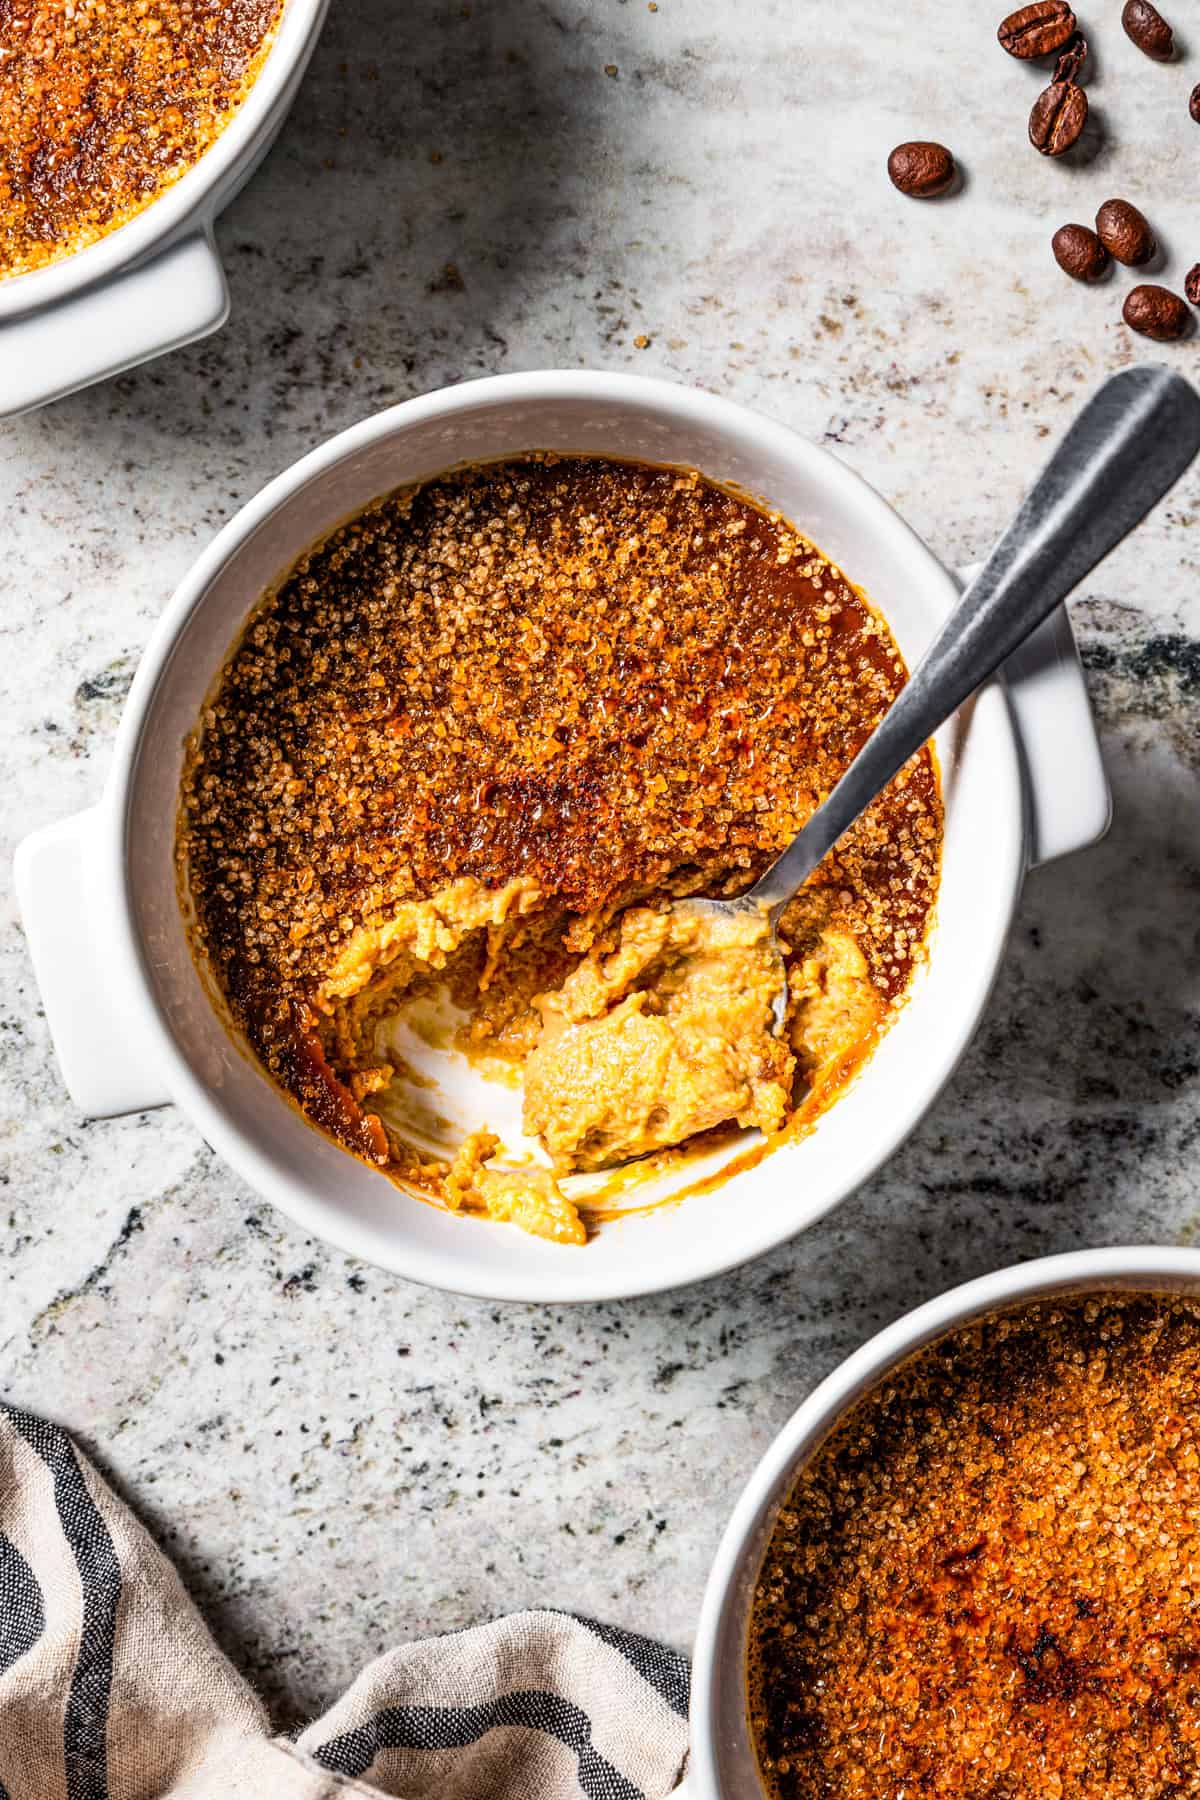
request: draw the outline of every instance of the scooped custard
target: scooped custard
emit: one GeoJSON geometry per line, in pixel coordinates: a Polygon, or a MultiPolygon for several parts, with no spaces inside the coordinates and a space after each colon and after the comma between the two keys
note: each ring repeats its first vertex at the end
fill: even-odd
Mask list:
{"type": "Polygon", "coordinates": [[[569,1169],[603,1168],[671,1146],[732,1119],[739,1125],[777,1132],[787,1118],[796,1058],[774,1028],[772,1006],[781,977],[765,914],[709,917],[686,908],[659,910],[635,905],[622,916],[617,946],[606,955],[593,949],[559,989],[538,997],[542,1031],[524,1066],[525,1114],[528,1129],[541,1138],[557,1166],[569,1169]]]}
{"type": "Polygon", "coordinates": [[[454,472],[379,501],[307,554],[258,606],[224,667],[188,749],[178,836],[181,889],[202,958],[254,1052],[315,1125],[410,1189],[453,1209],[486,1214],[565,1244],[587,1239],[579,1177],[639,1159],[678,1155],[721,1134],[757,1127],[771,1148],[834,1097],[886,1028],[923,953],[940,873],[941,805],[932,753],[916,756],[810,879],[779,922],[788,994],[782,1033],[770,1012],[780,976],[763,919],[716,920],[673,899],[743,894],[805,822],[900,690],[907,672],[885,621],[793,525],[689,471],[594,458],[534,455],[454,472]],[[541,1159],[514,1151],[488,1123],[435,1156],[396,1117],[399,1085],[412,1075],[395,1053],[395,1025],[441,996],[452,1008],[456,1046],[487,1073],[523,1085],[525,1131],[541,1159]]]}

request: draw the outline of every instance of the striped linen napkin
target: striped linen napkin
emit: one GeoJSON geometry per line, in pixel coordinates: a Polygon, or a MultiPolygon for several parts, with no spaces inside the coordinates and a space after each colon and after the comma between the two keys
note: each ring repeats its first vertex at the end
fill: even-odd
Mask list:
{"type": "Polygon", "coordinates": [[[402,1796],[406,1800],[657,1800],[674,1789],[686,1757],[688,1665],[679,1654],[640,1637],[555,1611],[525,1612],[473,1630],[406,1645],[376,1658],[335,1706],[294,1740],[273,1736],[263,1706],[214,1643],[173,1568],[60,1428],[0,1405],[0,1800],[331,1800],[335,1796],[402,1796]]]}

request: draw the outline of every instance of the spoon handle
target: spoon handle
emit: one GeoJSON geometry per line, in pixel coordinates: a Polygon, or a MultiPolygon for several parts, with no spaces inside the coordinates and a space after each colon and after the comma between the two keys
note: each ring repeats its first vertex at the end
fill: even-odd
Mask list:
{"type": "Polygon", "coordinates": [[[1063,438],[1012,522],[926,652],[917,669],[829,795],[747,897],[777,913],[888,782],[950,716],[1150,510],[1190,464],[1200,447],[1200,397],[1187,381],[1160,365],[1144,365],[1119,372],[1100,387],[1063,438]]]}

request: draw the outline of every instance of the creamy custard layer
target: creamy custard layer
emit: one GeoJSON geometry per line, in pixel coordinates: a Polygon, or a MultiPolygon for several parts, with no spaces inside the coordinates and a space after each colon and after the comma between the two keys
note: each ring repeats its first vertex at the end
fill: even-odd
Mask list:
{"type": "Polygon", "coordinates": [[[776,1035],[771,1012],[782,974],[764,916],[711,917],[682,905],[632,906],[602,929],[595,920],[577,920],[562,934],[537,890],[522,880],[488,891],[468,877],[425,902],[407,903],[387,923],[356,932],[319,993],[320,1033],[356,1102],[384,1096],[402,1070],[379,1053],[393,1021],[437,984],[450,991],[467,1018],[455,1037],[468,1059],[508,1059],[522,1081],[524,1129],[548,1151],[551,1168],[514,1167],[499,1136],[487,1127],[470,1135],[450,1164],[424,1154],[394,1126],[389,1132],[391,1154],[454,1210],[479,1211],[559,1242],[584,1242],[586,1226],[560,1184],[574,1173],[605,1169],[679,1144],[730,1122],[771,1135],[785,1130],[798,1089],[872,1042],[884,1010],[861,950],[849,934],[819,923],[822,905],[805,894],[786,912],[779,931],[787,982],[784,1030],[776,1035]],[[574,965],[559,987],[548,986],[566,958],[574,965]]]}

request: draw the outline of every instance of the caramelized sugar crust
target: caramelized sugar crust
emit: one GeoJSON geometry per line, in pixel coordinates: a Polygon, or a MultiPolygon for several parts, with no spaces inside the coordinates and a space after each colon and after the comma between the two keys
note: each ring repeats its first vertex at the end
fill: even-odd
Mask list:
{"type": "Polygon", "coordinates": [[[283,0],[0,0],[0,277],[28,272],[80,249],[134,216],[203,154],[222,130],[258,72],[279,18],[283,0]]]}
{"type": "Polygon", "coordinates": [[[1194,1300],[1154,1295],[1109,1295],[1031,1305],[951,1334],[890,1375],[862,1400],[801,1476],[780,1515],[759,1579],[750,1632],[750,1710],[764,1779],[775,1800],[872,1800],[903,1794],[977,1800],[1166,1800],[1200,1791],[1200,1441],[1200,1309],[1194,1300]]]}

